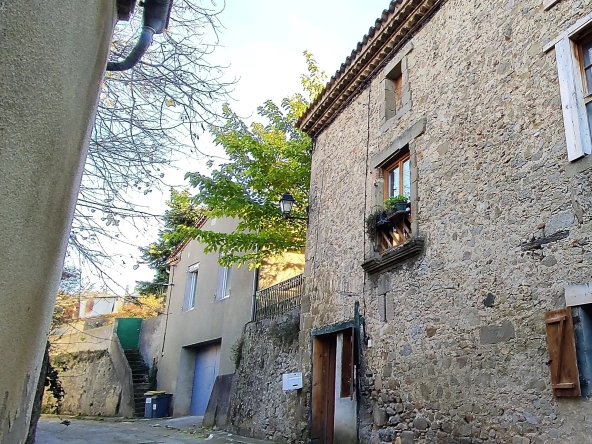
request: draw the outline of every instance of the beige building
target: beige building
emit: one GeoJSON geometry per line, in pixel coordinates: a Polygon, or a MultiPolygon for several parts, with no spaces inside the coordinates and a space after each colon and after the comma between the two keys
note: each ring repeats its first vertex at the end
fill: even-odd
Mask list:
{"type": "MultiPolygon", "coordinates": [[[[254,296],[260,281],[265,287],[303,272],[303,254],[288,254],[283,258],[271,261],[259,270],[250,270],[248,266],[222,267],[218,262],[218,253],[204,253],[204,245],[193,239],[180,247],[170,258],[170,282],[165,311],[167,316],[162,353],[158,365],[158,388],[173,394],[173,416],[204,415],[217,377],[234,373],[237,356],[245,324],[251,321],[254,310],[254,296]]],[[[208,219],[202,222],[204,229],[220,232],[230,232],[236,228],[237,222],[232,219],[208,219]]]]}
{"type": "Polygon", "coordinates": [[[112,30],[118,15],[117,6],[133,6],[132,0],[95,0],[82,3],[77,0],[45,0],[41,2],[0,1],[0,79],[0,246],[0,361],[3,366],[0,370],[0,442],[4,444],[23,443],[26,438],[56,293],[61,275],[64,256],[84,160],[111,41],[112,30]]]}
{"type": "Polygon", "coordinates": [[[460,0],[393,0],[302,118],[298,125],[314,138],[306,269],[306,295],[302,308],[300,346],[310,404],[311,437],[315,443],[592,443],[590,352],[590,290],[592,251],[592,144],[590,126],[592,111],[592,6],[589,1],[498,0],[487,2],[460,0]],[[385,199],[404,195],[410,202],[387,212],[385,199]]]}

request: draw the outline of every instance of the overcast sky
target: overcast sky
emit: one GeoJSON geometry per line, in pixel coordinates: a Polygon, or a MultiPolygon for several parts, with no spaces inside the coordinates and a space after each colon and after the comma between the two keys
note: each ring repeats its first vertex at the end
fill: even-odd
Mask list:
{"type": "MultiPolygon", "coordinates": [[[[223,27],[220,36],[220,45],[209,59],[214,63],[226,66],[226,78],[239,78],[234,88],[232,108],[242,116],[252,116],[260,104],[269,99],[279,102],[282,98],[301,91],[300,75],[307,71],[302,52],[306,49],[313,54],[320,67],[331,77],[389,4],[389,0],[301,0],[297,2],[277,0],[228,0],[220,17],[223,27]]],[[[116,266],[112,268],[112,275],[121,287],[117,292],[122,293],[126,286],[131,293],[137,280],[151,280],[154,272],[145,266],[132,270],[140,255],[136,246],[108,245],[110,253],[117,257],[116,266]]],[[[124,227],[129,243],[144,246],[155,240],[158,227],[154,225],[140,232],[124,227]]],[[[167,174],[169,183],[181,183],[185,172],[203,169],[203,165],[181,162],[179,171],[171,171],[167,174]]],[[[162,213],[168,193],[162,194],[155,192],[149,196],[148,204],[158,215],[162,213]]]]}

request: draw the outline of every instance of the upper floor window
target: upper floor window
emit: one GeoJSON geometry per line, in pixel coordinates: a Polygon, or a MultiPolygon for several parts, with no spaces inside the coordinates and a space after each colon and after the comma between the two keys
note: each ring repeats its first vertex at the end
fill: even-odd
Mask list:
{"type": "Polygon", "coordinates": [[[382,167],[382,174],[384,182],[384,211],[378,216],[379,236],[380,251],[384,251],[403,243],[411,237],[411,213],[409,205],[411,194],[411,174],[410,153],[407,145],[391,160],[382,167]]]}
{"type": "Polygon", "coordinates": [[[564,32],[544,47],[545,52],[554,47],[555,51],[565,133],[568,161],[574,161],[586,155],[592,154],[592,20],[592,14],[589,14],[564,32]]]}
{"type": "Polygon", "coordinates": [[[198,278],[199,262],[188,267],[186,284],[184,302],[183,307],[183,311],[187,311],[195,308],[195,304],[197,288],[198,278]]]}
{"type": "Polygon", "coordinates": [[[224,299],[230,296],[231,286],[230,287],[231,279],[231,275],[232,267],[225,267],[219,266],[218,277],[218,281],[216,294],[216,298],[219,300],[224,299]]]}
{"type": "Polygon", "coordinates": [[[387,120],[395,116],[398,110],[402,109],[402,94],[403,78],[401,69],[401,65],[400,63],[385,75],[385,105],[386,103],[385,111],[387,120]]]}
{"type": "Polygon", "coordinates": [[[381,130],[385,131],[404,114],[411,109],[411,93],[409,81],[409,73],[407,67],[407,56],[414,46],[409,42],[384,68],[381,84],[381,130]]]}
{"type": "Polygon", "coordinates": [[[410,198],[411,182],[410,157],[409,151],[407,148],[403,153],[388,164],[383,169],[384,187],[385,185],[384,195],[385,199],[391,197],[402,195],[408,199],[410,198]]]}

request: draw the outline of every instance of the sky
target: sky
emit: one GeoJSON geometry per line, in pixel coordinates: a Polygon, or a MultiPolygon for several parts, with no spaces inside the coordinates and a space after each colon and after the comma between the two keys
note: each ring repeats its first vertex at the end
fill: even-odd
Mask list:
{"type": "MultiPolygon", "coordinates": [[[[223,11],[219,17],[223,27],[220,34],[220,45],[209,58],[212,63],[226,66],[225,75],[227,79],[237,79],[230,104],[234,111],[244,118],[254,117],[257,106],[270,99],[278,103],[285,97],[301,91],[300,75],[307,71],[303,51],[307,50],[313,54],[320,68],[324,70],[330,79],[375,21],[389,5],[390,0],[301,0],[297,2],[278,0],[227,0],[223,11]]],[[[121,227],[129,244],[109,244],[105,247],[116,260],[110,268],[111,275],[118,285],[110,288],[117,293],[132,292],[136,281],[152,279],[154,272],[144,265],[137,266],[140,254],[137,246],[146,246],[156,239],[159,226],[153,223],[139,230],[133,227],[121,227]]],[[[189,162],[183,159],[175,163],[178,169],[167,171],[167,182],[187,186],[182,179],[186,171],[205,171],[205,160],[189,162]]],[[[165,189],[163,193],[153,192],[148,197],[138,196],[138,201],[144,205],[146,210],[159,214],[163,213],[168,193],[165,189]]],[[[207,145],[204,150],[211,152],[216,148],[207,145]]],[[[203,4],[211,6],[210,0],[202,0],[203,4]]],[[[223,6],[223,2],[215,1],[218,8],[223,6]]],[[[87,276],[87,280],[92,281],[92,276],[87,276]]]]}

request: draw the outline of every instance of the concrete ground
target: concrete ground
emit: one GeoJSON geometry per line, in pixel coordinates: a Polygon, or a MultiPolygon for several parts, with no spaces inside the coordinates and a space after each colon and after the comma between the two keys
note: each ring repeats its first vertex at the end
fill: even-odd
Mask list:
{"type": "Polygon", "coordinates": [[[196,443],[222,444],[229,443],[258,444],[264,444],[267,442],[242,437],[219,431],[210,431],[201,428],[201,417],[191,417],[167,419],[137,419],[129,420],[109,418],[101,418],[81,419],[70,417],[62,417],[43,415],[38,424],[36,444],[60,444],[64,443],[77,444],[108,444],[113,443],[132,444],[173,444],[196,443]],[[65,420],[71,423],[67,426],[61,422],[65,420]]]}

